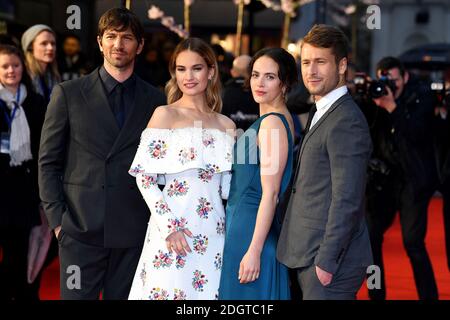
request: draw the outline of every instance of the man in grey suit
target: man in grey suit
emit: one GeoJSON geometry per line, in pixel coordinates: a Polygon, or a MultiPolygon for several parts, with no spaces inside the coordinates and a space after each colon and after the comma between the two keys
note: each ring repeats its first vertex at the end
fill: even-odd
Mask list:
{"type": "Polygon", "coordinates": [[[166,103],[164,95],[155,88],[147,84],[133,73],[134,63],[144,44],[144,31],[137,17],[131,11],[115,8],[108,11],[100,18],[98,30],[98,43],[104,58],[104,65],[83,78],[62,83],[54,88],[48,108],[42,133],[39,157],[39,178],[40,194],[49,223],[59,241],[61,299],[98,299],[101,292],[104,299],[127,299],[141,251],[149,218],[149,210],[136,187],[134,179],[128,172],[138,146],[141,132],[146,126],[155,108],[166,103]]]}
{"type": "Polygon", "coordinates": [[[326,25],[315,25],[303,40],[301,51],[301,68],[303,81],[310,94],[314,96],[315,102],[301,147],[291,195],[278,243],[277,258],[288,267],[297,269],[297,276],[304,299],[354,299],[366,276],[366,269],[372,262],[372,253],[364,215],[364,197],[367,165],[372,146],[367,123],[364,116],[347,91],[345,80],[348,42],[344,34],[337,28],[326,25]]]}

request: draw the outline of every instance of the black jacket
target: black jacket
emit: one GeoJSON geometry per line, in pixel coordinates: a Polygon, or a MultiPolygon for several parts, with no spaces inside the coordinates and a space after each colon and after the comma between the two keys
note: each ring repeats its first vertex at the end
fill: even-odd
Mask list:
{"type": "Polygon", "coordinates": [[[374,124],[371,129],[372,138],[374,142],[374,151],[372,157],[379,159],[386,163],[389,168],[392,177],[412,186],[416,200],[427,197],[435,190],[438,182],[436,163],[433,147],[434,106],[431,92],[426,85],[418,82],[411,82],[406,85],[403,94],[396,100],[397,108],[390,114],[383,109],[378,109],[376,122],[369,121],[369,125],[374,124]]]}
{"type": "Polygon", "coordinates": [[[142,245],[144,238],[150,212],[137,188],[135,179],[128,172],[138,146],[141,133],[146,126],[155,108],[165,104],[165,97],[157,89],[137,77],[134,104],[130,109],[123,127],[119,129],[106,97],[97,68],[94,72],[82,78],[61,83],[54,88],[43,127],[39,157],[39,179],[40,193],[51,229],[61,225],[63,231],[82,242],[112,248],[126,248],[142,245]]]}
{"type": "MultiPolygon", "coordinates": [[[[43,97],[28,89],[27,96],[22,105],[25,113],[30,130],[30,135],[31,151],[33,159],[24,163],[20,166],[14,167],[9,167],[10,157],[8,154],[0,154],[0,227],[15,228],[22,228],[27,229],[40,224],[39,205],[39,195],[37,179],[37,164],[39,144],[42,126],[44,119],[46,106],[43,97]]],[[[0,132],[7,132],[9,128],[3,113],[3,107],[0,111],[0,132]]]]}
{"type": "Polygon", "coordinates": [[[436,158],[439,175],[441,186],[447,189],[450,189],[450,115],[447,115],[447,119],[442,119],[439,115],[435,117],[434,131],[435,139],[434,138],[435,146],[436,158]]]}

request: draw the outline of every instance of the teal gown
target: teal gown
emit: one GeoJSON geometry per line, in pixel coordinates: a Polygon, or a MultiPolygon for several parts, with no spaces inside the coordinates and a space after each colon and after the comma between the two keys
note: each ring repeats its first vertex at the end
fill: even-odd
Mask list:
{"type": "Polygon", "coordinates": [[[234,159],[232,169],[233,176],[231,182],[230,192],[226,209],[226,232],[219,295],[219,300],[281,300],[290,299],[289,278],[287,267],[279,263],[276,258],[276,250],[281,224],[280,212],[276,212],[272,225],[266,239],[260,258],[260,276],[256,281],[245,284],[239,284],[238,275],[240,262],[247,251],[252,239],[256,221],[257,213],[262,195],[262,189],[260,175],[259,149],[256,143],[256,137],[259,130],[261,121],[270,114],[278,116],[283,122],[287,131],[289,145],[288,158],[281,182],[279,197],[281,199],[289,184],[292,172],[293,160],[293,141],[287,120],[281,113],[270,113],[262,116],[252,124],[250,128],[239,138],[234,148],[234,159]],[[245,160],[243,157],[245,150],[245,160]]]}

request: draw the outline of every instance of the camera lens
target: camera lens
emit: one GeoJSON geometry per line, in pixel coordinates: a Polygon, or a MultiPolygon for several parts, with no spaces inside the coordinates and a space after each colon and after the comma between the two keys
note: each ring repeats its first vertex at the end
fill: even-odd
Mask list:
{"type": "Polygon", "coordinates": [[[372,81],[369,87],[369,94],[371,98],[379,98],[387,94],[387,92],[385,88],[385,83],[380,81],[372,81]]]}

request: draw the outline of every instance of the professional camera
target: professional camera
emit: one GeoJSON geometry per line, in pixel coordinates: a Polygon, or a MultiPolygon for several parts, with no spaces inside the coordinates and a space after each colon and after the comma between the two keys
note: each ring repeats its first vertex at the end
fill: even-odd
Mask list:
{"type": "Polygon", "coordinates": [[[388,74],[387,70],[382,70],[381,72],[381,76],[378,80],[374,80],[370,82],[368,92],[370,97],[373,98],[380,98],[388,94],[388,92],[386,86],[390,88],[394,96],[397,89],[396,85],[394,81],[388,78],[388,74]]]}
{"type": "Polygon", "coordinates": [[[447,108],[445,109],[450,109],[450,90],[445,90],[445,83],[443,82],[432,82],[431,85],[431,90],[432,90],[436,106],[441,106],[447,108]]]}
{"type": "Polygon", "coordinates": [[[353,82],[355,89],[355,94],[358,96],[365,96],[367,95],[368,87],[369,82],[366,74],[362,72],[355,72],[355,76],[354,77],[353,82]]]}
{"type": "Polygon", "coordinates": [[[380,79],[370,81],[365,73],[356,72],[353,80],[355,87],[355,94],[360,97],[364,97],[367,99],[379,98],[383,96],[388,94],[386,87],[388,86],[395,96],[396,88],[395,81],[391,80],[387,77],[387,71],[383,70],[380,79]]]}

